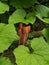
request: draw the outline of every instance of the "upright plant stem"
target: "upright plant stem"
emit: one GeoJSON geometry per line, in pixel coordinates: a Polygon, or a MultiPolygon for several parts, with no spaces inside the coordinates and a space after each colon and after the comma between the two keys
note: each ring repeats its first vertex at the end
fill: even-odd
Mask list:
{"type": "Polygon", "coordinates": [[[19,46],[21,44],[25,45],[26,43],[26,41],[28,37],[28,33],[30,32],[31,26],[30,25],[26,26],[23,25],[23,23],[19,23],[19,28],[18,33],[20,37],[19,42],[19,46]]]}

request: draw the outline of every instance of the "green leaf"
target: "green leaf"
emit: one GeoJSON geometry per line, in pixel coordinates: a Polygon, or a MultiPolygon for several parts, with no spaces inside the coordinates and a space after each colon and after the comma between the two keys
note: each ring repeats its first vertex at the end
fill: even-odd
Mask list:
{"type": "Polygon", "coordinates": [[[36,38],[30,41],[32,42],[30,42],[32,49],[35,51],[30,54],[28,48],[22,45],[15,49],[13,53],[14,53],[16,59],[16,63],[19,65],[49,65],[49,47],[45,41],[44,41],[43,37],[38,37],[40,38],[36,38]]]}
{"type": "Polygon", "coordinates": [[[18,40],[18,36],[16,31],[14,25],[10,24],[12,25],[8,24],[9,25],[0,24],[0,52],[2,52],[7,49],[8,49],[8,48],[12,43],[14,40],[18,40]]]}
{"type": "Polygon", "coordinates": [[[37,14],[39,15],[36,15],[39,19],[45,23],[49,24],[49,18],[42,18],[41,15],[37,14]]]}
{"type": "Polygon", "coordinates": [[[22,1],[18,0],[10,0],[10,5],[14,6],[16,8],[28,8],[32,6],[33,4],[37,2],[37,0],[20,0],[22,1]]]}
{"type": "Polygon", "coordinates": [[[1,56],[0,59],[0,64],[3,65],[13,65],[9,59],[10,58],[4,57],[1,56]]]}
{"type": "Polygon", "coordinates": [[[0,33],[6,24],[4,24],[0,23],[0,33]]]}
{"type": "Polygon", "coordinates": [[[28,13],[26,16],[26,20],[25,18],[23,23],[27,24],[32,23],[30,24],[34,24],[36,20],[36,18],[34,11],[33,13],[28,13]]]}
{"type": "Polygon", "coordinates": [[[36,13],[41,15],[43,17],[48,17],[49,9],[49,8],[43,5],[36,5],[35,9],[36,7],[35,11],[36,9],[36,13]]]}
{"type": "Polygon", "coordinates": [[[11,24],[20,23],[18,22],[23,22],[25,15],[26,17],[26,12],[22,9],[17,9],[9,18],[9,23],[11,24]]]}
{"type": "Polygon", "coordinates": [[[42,33],[46,39],[49,44],[49,28],[46,28],[42,30],[42,33]]]}
{"type": "Polygon", "coordinates": [[[49,24],[49,18],[44,18],[44,22],[49,24]]]}
{"type": "Polygon", "coordinates": [[[9,11],[9,6],[1,2],[0,3],[0,14],[5,13],[5,11],[9,11]]]}
{"type": "Polygon", "coordinates": [[[43,5],[38,5],[35,7],[36,15],[41,21],[42,21],[46,23],[49,23],[49,18],[46,17],[49,17],[49,8],[43,5]],[[44,17],[46,18],[43,18],[44,17]]]}

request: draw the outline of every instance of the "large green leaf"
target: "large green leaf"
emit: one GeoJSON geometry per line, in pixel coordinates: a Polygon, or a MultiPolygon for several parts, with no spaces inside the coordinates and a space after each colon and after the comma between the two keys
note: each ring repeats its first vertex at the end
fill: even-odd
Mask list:
{"type": "Polygon", "coordinates": [[[43,5],[36,5],[35,9],[36,7],[35,11],[36,9],[36,13],[41,15],[43,17],[48,17],[49,9],[49,8],[43,5]]]}
{"type": "Polygon", "coordinates": [[[42,30],[42,33],[46,39],[49,44],[49,28],[46,28],[42,30]]]}
{"type": "Polygon", "coordinates": [[[22,1],[18,0],[10,0],[10,5],[11,5],[17,8],[26,8],[31,7],[35,2],[36,4],[37,0],[20,0],[22,1]]]}
{"type": "Polygon", "coordinates": [[[0,52],[2,52],[7,49],[8,49],[8,48],[12,43],[14,40],[18,40],[18,36],[16,30],[15,31],[14,25],[10,24],[12,25],[8,24],[9,25],[0,24],[0,52]]]}
{"type": "Polygon", "coordinates": [[[49,8],[43,5],[38,5],[35,7],[36,9],[35,8],[36,12],[36,16],[42,21],[46,23],[49,23],[49,18],[46,17],[49,17],[49,8]],[[45,18],[44,19],[44,17],[45,17],[45,18]]]}
{"type": "Polygon", "coordinates": [[[5,11],[9,11],[9,6],[1,2],[0,3],[0,14],[5,13],[5,11]]]}
{"type": "Polygon", "coordinates": [[[9,59],[9,58],[4,57],[0,57],[0,65],[13,65],[9,59]]]}
{"type": "Polygon", "coordinates": [[[15,49],[14,52],[13,52],[16,58],[16,63],[19,65],[49,65],[49,47],[45,41],[44,41],[43,37],[39,37],[41,38],[36,38],[32,40],[31,40],[30,44],[31,44],[32,49],[34,49],[34,53],[33,51],[30,55],[28,48],[24,46],[22,46],[22,45],[15,49]]]}
{"type": "Polygon", "coordinates": [[[17,9],[9,18],[9,23],[13,24],[21,22],[23,22],[25,15],[26,17],[26,12],[22,9],[17,9]]]}

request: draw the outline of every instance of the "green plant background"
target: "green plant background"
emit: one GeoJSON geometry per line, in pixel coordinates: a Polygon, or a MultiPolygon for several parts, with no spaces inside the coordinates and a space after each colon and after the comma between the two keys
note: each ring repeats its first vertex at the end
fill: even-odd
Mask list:
{"type": "Polygon", "coordinates": [[[18,0],[0,0],[0,64],[3,65],[49,65],[49,3],[48,3],[49,1],[47,0],[20,0],[22,1],[18,0]],[[31,30],[28,36],[27,42],[26,46],[22,45],[18,45],[19,36],[18,33],[18,25],[21,21],[24,25],[29,25],[31,26],[31,30]]]}

